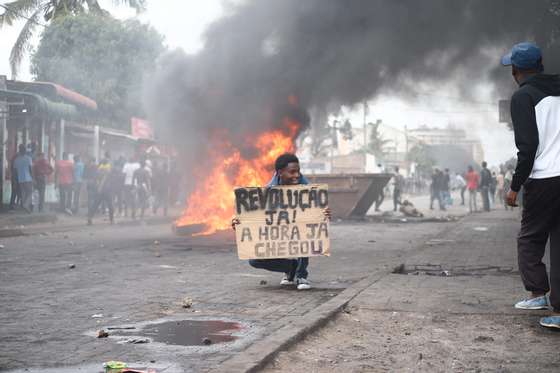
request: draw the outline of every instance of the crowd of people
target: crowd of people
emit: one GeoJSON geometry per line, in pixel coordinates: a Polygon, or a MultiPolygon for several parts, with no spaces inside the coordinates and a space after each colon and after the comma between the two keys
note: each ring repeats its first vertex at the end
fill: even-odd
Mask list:
{"type": "Polygon", "coordinates": [[[489,170],[486,162],[482,162],[480,172],[475,171],[474,166],[468,166],[467,170],[464,174],[458,173],[453,177],[450,173],[449,168],[442,171],[436,168],[432,175],[432,181],[430,191],[430,208],[433,209],[433,202],[437,200],[439,205],[440,210],[445,210],[448,205],[452,203],[451,196],[451,190],[455,189],[460,191],[461,205],[465,206],[465,192],[468,192],[468,203],[470,212],[475,212],[479,211],[477,199],[479,194],[482,201],[482,210],[486,211],[490,211],[491,207],[498,203],[502,204],[507,209],[512,209],[506,202],[506,192],[511,184],[513,173],[511,168],[500,169],[498,173],[489,170]]]}
{"type": "Polygon", "coordinates": [[[58,192],[58,210],[69,215],[79,214],[81,206],[87,206],[87,216],[88,224],[92,224],[94,216],[100,211],[108,214],[110,223],[114,223],[115,206],[121,216],[134,218],[143,218],[147,209],[151,207],[154,216],[161,208],[163,215],[167,215],[171,189],[171,172],[169,163],[164,160],[151,160],[144,156],[126,159],[122,156],[113,161],[108,151],[98,164],[92,156],[85,164],[79,155],[74,155],[71,161],[67,153],[62,153],[62,159],[56,161],[53,168],[43,152],[34,153],[32,149],[21,144],[16,155],[11,162],[12,182],[12,190],[10,208],[14,210],[18,204],[30,214],[36,207],[39,212],[44,211],[46,186],[50,178],[54,173],[54,185],[58,192]]]}

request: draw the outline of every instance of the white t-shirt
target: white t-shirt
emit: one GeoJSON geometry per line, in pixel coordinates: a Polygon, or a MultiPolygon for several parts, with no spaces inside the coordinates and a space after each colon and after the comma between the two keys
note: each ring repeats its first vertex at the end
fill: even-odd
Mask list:
{"type": "Polygon", "coordinates": [[[140,168],[140,164],[137,162],[126,162],[123,167],[122,171],[125,175],[125,179],[124,184],[127,185],[132,185],[133,179],[133,175],[136,170],[140,168]]]}

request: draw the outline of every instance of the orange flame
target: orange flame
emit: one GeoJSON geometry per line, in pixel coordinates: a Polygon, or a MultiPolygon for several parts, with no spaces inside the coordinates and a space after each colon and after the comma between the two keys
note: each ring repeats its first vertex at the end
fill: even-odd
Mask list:
{"type": "Polygon", "coordinates": [[[175,223],[177,227],[195,224],[205,224],[205,230],[197,234],[204,235],[211,234],[219,230],[229,229],[234,211],[234,188],[240,186],[264,186],[270,179],[274,170],[273,165],[276,158],[283,153],[296,151],[294,141],[300,129],[300,124],[288,118],[284,118],[282,129],[273,130],[259,135],[252,139],[258,156],[248,159],[243,158],[240,151],[226,140],[227,132],[223,131],[215,135],[212,145],[210,157],[212,164],[210,173],[199,170],[194,174],[203,175],[197,179],[194,192],[189,196],[186,208],[182,215],[175,223]]]}

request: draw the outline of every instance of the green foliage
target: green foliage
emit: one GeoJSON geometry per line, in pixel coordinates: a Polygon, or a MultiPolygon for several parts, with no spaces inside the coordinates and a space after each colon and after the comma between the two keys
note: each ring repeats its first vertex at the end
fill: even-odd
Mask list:
{"type": "Polygon", "coordinates": [[[55,21],[44,31],[38,48],[32,57],[32,72],[37,80],[55,82],[92,98],[98,103],[100,115],[105,118],[110,126],[124,128],[128,126],[130,115],[142,116],[141,93],[142,81],[155,67],[157,57],[164,51],[163,37],[151,27],[134,20],[120,21],[105,15],[80,15],[65,17],[55,21]]]}
{"type": "Polygon", "coordinates": [[[369,139],[366,150],[369,153],[374,155],[378,159],[382,159],[386,152],[385,147],[392,141],[387,139],[383,139],[383,138],[379,130],[379,127],[382,121],[378,121],[374,123],[367,123],[371,128],[370,132],[369,139]]]}
{"type": "Polygon", "coordinates": [[[408,161],[415,162],[417,165],[417,173],[422,176],[427,177],[431,175],[433,167],[435,166],[435,161],[430,154],[429,147],[424,144],[419,144],[411,148],[408,153],[408,161]]]}
{"type": "MultiPolygon", "coordinates": [[[[89,13],[99,15],[108,15],[108,12],[102,8],[97,0],[15,0],[2,4],[1,8],[3,12],[0,16],[0,27],[7,25],[12,25],[15,21],[22,20],[27,20],[19,35],[16,42],[12,48],[10,56],[10,62],[13,78],[17,76],[18,68],[24,55],[30,51],[30,41],[38,25],[44,27],[46,26],[40,21],[42,20],[46,23],[68,16],[89,13]]],[[[113,0],[114,5],[124,5],[132,8],[139,12],[145,9],[145,0],[113,0]]]]}

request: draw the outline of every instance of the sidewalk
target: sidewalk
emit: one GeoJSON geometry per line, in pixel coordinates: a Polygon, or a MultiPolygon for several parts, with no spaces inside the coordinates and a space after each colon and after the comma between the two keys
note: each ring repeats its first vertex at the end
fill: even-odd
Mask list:
{"type": "MultiPolygon", "coordinates": [[[[14,237],[42,232],[64,231],[84,226],[87,220],[85,208],[77,215],[70,215],[54,211],[28,213],[20,209],[16,210],[4,210],[0,212],[0,238],[14,237]]],[[[144,219],[132,219],[128,217],[122,217],[116,214],[114,224],[124,226],[163,224],[170,224],[178,218],[182,211],[182,207],[173,207],[169,209],[167,216],[163,216],[161,208],[157,215],[153,215],[151,210],[147,210],[144,219]]],[[[99,225],[104,224],[108,224],[108,217],[105,215],[97,214],[94,219],[94,224],[99,225]]]]}
{"type": "Polygon", "coordinates": [[[517,271],[515,239],[519,225],[517,212],[495,210],[489,213],[471,214],[425,242],[424,246],[406,259],[396,272],[385,276],[367,288],[350,303],[347,309],[326,327],[280,355],[265,371],[270,372],[299,372],[303,371],[364,372],[405,371],[432,372],[546,372],[557,371],[560,364],[558,346],[560,335],[539,326],[538,320],[545,312],[516,310],[511,305],[526,295],[517,271]]]}

